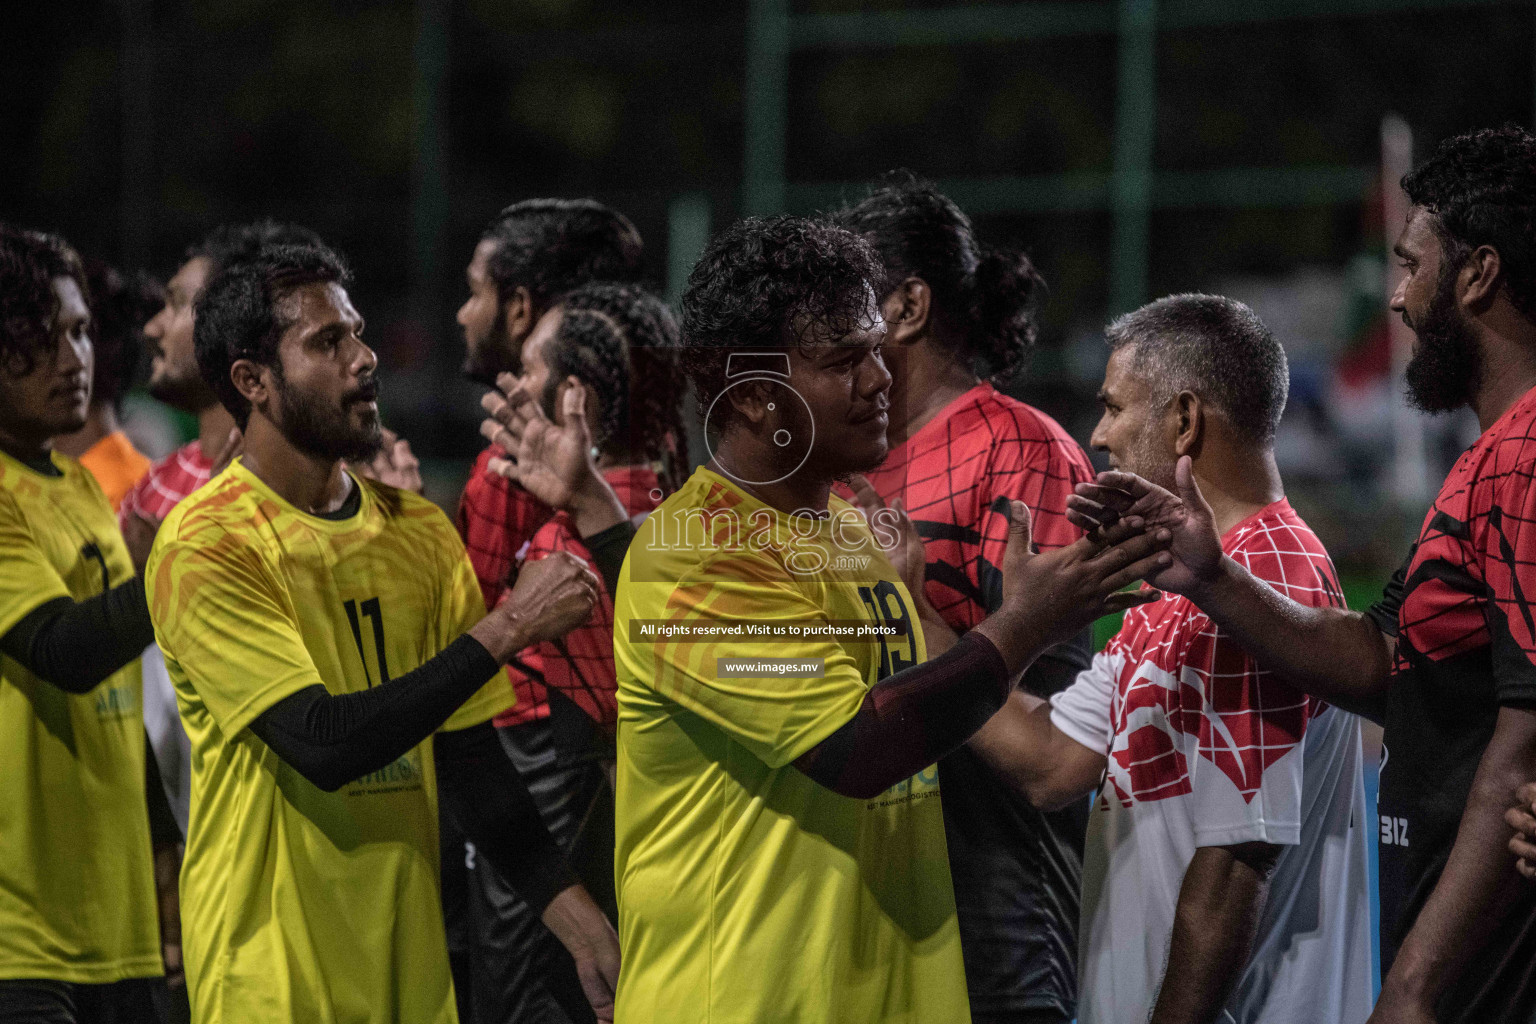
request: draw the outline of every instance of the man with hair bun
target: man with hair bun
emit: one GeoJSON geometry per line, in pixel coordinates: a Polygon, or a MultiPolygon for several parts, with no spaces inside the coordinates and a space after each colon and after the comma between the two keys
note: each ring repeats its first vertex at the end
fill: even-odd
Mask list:
{"type": "MultiPolygon", "coordinates": [[[[890,453],[859,490],[868,501],[902,502],[926,541],[925,592],[950,628],[963,633],[997,608],[1001,600],[1000,563],[1008,538],[1008,501],[1018,499],[1030,507],[1034,541],[1042,551],[1066,546],[1082,535],[1064,516],[1073,485],[1092,478],[1092,467],[1078,444],[1049,416],[996,390],[1019,371],[1037,335],[1036,315],[1046,284],[1024,254],[981,246],[965,213],[930,184],[895,171],[858,204],[837,214],[838,222],[868,238],[885,265],[879,295],[887,328],[886,361],[892,375],[890,453]]],[[[1075,1016],[1077,935],[1087,801],[1046,814],[1012,790],[983,758],[990,727],[940,761],[944,816],[973,1020],[1062,1024],[1075,1016]]],[[[1037,659],[1023,679],[1023,689],[1041,698],[1056,693],[1089,663],[1091,634],[1085,631],[1037,659]]]]}
{"type": "Polygon", "coordinates": [[[1075,513],[1103,523],[1133,513],[1173,530],[1175,565],[1150,579],[1154,585],[1185,595],[1269,667],[1309,694],[1383,722],[1384,746],[1379,799],[1383,986],[1370,1024],[1529,1024],[1536,1009],[1536,890],[1521,877],[1510,849],[1511,827],[1526,828],[1530,815],[1504,816],[1522,784],[1536,776],[1536,429],[1536,134],[1512,125],[1453,137],[1401,182],[1413,206],[1394,248],[1406,272],[1389,303],[1417,335],[1407,377],[1409,398],[1427,412],[1472,407],[1484,433],[1456,462],[1424,519],[1418,539],[1378,603],[1363,614],[1288,599],[1222,551],[1210,506],[1185,464],[1174,479],[1149,481],[1124,473],[1104,475],[1073,498],[1075,513]]]}
{"type": "MultiPolygon", "coordinates": [[[[983,753],[1037,807],[1059,807],[1100,790],[1096,811],[1105,849],[1102,879],[1085,887],[1082,1024],[1327,1021],[1331,1024],[1361,1024],[1369,1010],[1371,966],[1359,723],[1355,716],[1296,691],[1187,600],[1147,589],[1158,600],[1129,612],[1119,632],[1071,685],[1048,702],[1020,693],[989,726],[983,753]]],[[[1112,351],[1099,397],[1105,410],[1091,440],[1116,469],[1170,484],[1182,458],[1213,496],[1222,551],[1302,605],[1334,607],[1343,601],[1325,549],[1286,502],[1271,448],[1289,388],[1284,350],[1247,306],[1227,298],[1178,294],[1116,319],[1107,332],[1112,351]]]]}

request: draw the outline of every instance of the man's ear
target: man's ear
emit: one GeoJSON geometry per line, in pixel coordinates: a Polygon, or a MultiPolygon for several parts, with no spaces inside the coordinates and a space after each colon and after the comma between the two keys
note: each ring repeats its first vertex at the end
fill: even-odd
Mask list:
{"type": "Polygon", "coordinates": [[[508,339],[516,339],[518,344],[531,332],[537,320],[530,292],[524,286],[516,286],[502,304],[508,339]]]}
{"type": "Polygon", "coordinates": [[[265,367],[249,359],[239,359],[232,364],[229,373],[236,390],[247,400],[252,409],[265,409],[270,397],[270,371],[265,367]]]}
{"type": "Polygon", "coordinates": [[[1474,250],[1467,258],[1457,276],[1457,282],[1460,305],[1475,313],[1485,312],[1496,296],[1502,281],[1502,262],[1499,253],[1492,246],[1484,245],[1474,250]]]}
{"type": "Polygon", "coordinates": [[[925,281],[917,277],[907,277],[882,302],[881,311],[887,326],[887,342],[897,346],[911,344],[923,335],[927,328],[931,305],[931,290],[925,281]]]}
{"type": "Polygon", "coordinates": [[[754,379],[732,387],[727,391],[727,396],[737,414],[749,423],[755,426],[762,423],[769,413],[768,407],[771,400],[763,383],[754,379]]]}
{"type": "Polygon", "coordinates": [[[1174,451],[1176,457],[1197,456],[1201,447],[1206,420],[1206,411],[1200,396],[1188,391],[1182,391],[1174,400],[1170,411],[1175,423],[1174,451]]]}
{"type": "Polygon", "coordinates": [[[597,416],[595,391],[573,374],[565,378],[557,388],[554,405],[556,422],[563,426],[566,421],[566,404],[573,389],[580,389],[583,393],[583,407],[590,427],[592,427],[597,416]]]}

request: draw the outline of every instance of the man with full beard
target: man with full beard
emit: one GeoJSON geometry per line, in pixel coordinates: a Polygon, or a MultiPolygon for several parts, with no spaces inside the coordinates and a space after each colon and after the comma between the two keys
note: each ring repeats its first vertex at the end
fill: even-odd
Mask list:
{"type": "MultiPolygon", "coordinates": [[[[198,436],[153,464],[123,498],[118,510],[119,523],[137,565],[142,565],[160,523],[179,502],[208,481],[215,467],[224,463],[240,441],[234,420],[200,374],[194,350],[195,299],[207,281],[229,264],[253,255],[263,246],[291,244],[321,244],[317,234],[304,226],[265,219],[252,222],[220,225],[192,247],[164,290],[164,305],[142,327],[154,351],[147,391],[160,402],[196,417],[198,436]]],[[[158,646],[151,645],[143,656],[145,721],[172,808],[183,831],[187,829],[190,786],[190,747],[178,715],[174,695],[158,646]]],[[[399,461],[415,462],[405,441],[396,441],[375,460],[373,475],[398,482],[379,468],[399,461]]]]}
{"type": "Polygon", "coordinates": [[[1101,474],[1096,484],[1079,485],[1073,513],[1085,525],[1130,513],[1173,530],[1175,564],[1148,581],[1190,598],[1271,670],[1312,695],[1383,721],[1385,734],[1379,809],[1384,987],[1371,1024],[1529,1024],[1536,999],[1536,890],[1523,882],[1506,847],[1511,832],[1503,817],[1519,786],[1536,773],[1536,501],[1536,135],[1513,126],[1453,138],[1402,181],[1413,207],[1394,249],[1407,272],[1390,302],[1419,339],[1407,374],[1410,399],[1422,409],[1436,412],[1471,406],[1484,432],[1453,468],[1424,520],[1419,538],[1379,603],[1364,614],[1291,602],[1222,555],[1209,504],[1200,496],[1186,458],[1177,469],[1177,496],[1126,473],[1101,474]]]}
{"type": "MultiPolygon", "coordinates": [[[[456,314],[466,342],[464,374],[491,389],[502,374],[524,375],[523,354],[539,324],[562,322],[560,315],[544,320],[566,293],[594,282],[634,283],[641,273],[642,239],[623,214],[591,199],[534,198],[506,206],[485,227],[466,268],[469,296],[456,314]]],[[[513,880],[500,878],[456,838],[451,822],[444,821],[444,899],[457,992],[464,1015],[478,1021],[517,1024],[580,1022],[589,1018],[568,954],[528,908],[513,880]]],[[[580,674],[569,657],[547,666],[538,651],[521,652],[508,669],[518,703],[495,721],[500,739],[562,848],[592,853],[576,862],[593,891],[610,911],[612,838],[611,786],[605,764],[612,761],[611,720],[595,704],[571,700],[559,682],[580,674]]],[[[457,522],[487,606],[493,608],[507,590],[519,559],[542,547],[537,538],[555,526],[556,512],[518,483],[490,470],[491,461],[506,454],[492,443],[478,456],[457,510],[457,522]]],[[[648,483],[629,491],[638,513],[655,505],[648,483]]],[[[607,678],[599,687],[611,693],[613,673],[610,657],[588,668],[607,678]]],[[[614,441],[632,439],[636,425],[623,423],[614,441]]],[[[648,397],[676,401],[677,391],[648,397]]]]}
{"type": "Polygon", "coordinates": [[[175,508],[160,528],[147,570],[150,611],[194,749],[194,802],[182,881],[187,971],[195,1018],[204,1021],[456,1021],[438,892],[438,796],[493,865],[513,876],[542,919],[571,949],[598,1015],[610,1005],[619,956],[611,925],[576,883],[488,721],[513,701],[500,665],[528,644],[558,637],[587,618],[599,582],[579,561],[561,552],[524,568],[507,599],[487,615],[462,544],[443,513],[415,494],[348,472],[347,463],[369,460],[381,447],[374,356],[345,288],[347,272],[336,255],[320,245],[266,247],[211,279],[197,301],[196,352],[202,375],[245,435],[244,456],[175,508]]]}

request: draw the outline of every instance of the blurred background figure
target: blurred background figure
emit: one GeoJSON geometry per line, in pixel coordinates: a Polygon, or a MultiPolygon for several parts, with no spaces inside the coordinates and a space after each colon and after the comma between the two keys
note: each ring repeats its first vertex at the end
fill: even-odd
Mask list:
{"type": "Polygon", "coordinates": [[[115,512],[128,492],[150,467],[150,459],[138,450],[121,425],[122,401],[136,378],[144,348],[142,327],[163,301],[163,290],[159,283],[141,270],[129,276],[96,259],[85,260],[91,312],[92,368],[91,401],[86,423],[81,429],[55,440],[57,450],[75,457],[93,474],[115,512]]]}

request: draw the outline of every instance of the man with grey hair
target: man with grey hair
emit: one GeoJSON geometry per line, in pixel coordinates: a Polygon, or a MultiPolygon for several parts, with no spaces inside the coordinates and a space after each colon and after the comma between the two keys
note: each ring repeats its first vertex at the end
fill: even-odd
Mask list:
{"type": "MultiPolygon", "coordinates": [[[[1364,800],[1358,718],[1302,694],[1264,668],[1185,598],[1168,594],[1128,612],[1120,631],[1070,687],[1047,702],[1018,691],[971,745],[1041,809],[1061,807],[1099,789],[1085,874],[1079,1020],[1085,1024],[1224,1022],[1270,1024],[1308,1020],[1358,1024],[1370,1013],[1371,983],[1364,800]]],[[[1090,441],[1115,467],[1172,486],[1175,465],[1186,455],[1213,509],[1225,552],[1281,592],[1311,607],[1342,604],[1336,574],[1325,550],[1285,499],[1271,448],[1288,390],[1286,359],[1280,345],[1248,307],[1229,298],[1177,294],[1117,319],[1106,331],[1112,350],[1099,396],[1105,411],[1090,441]]]]}

